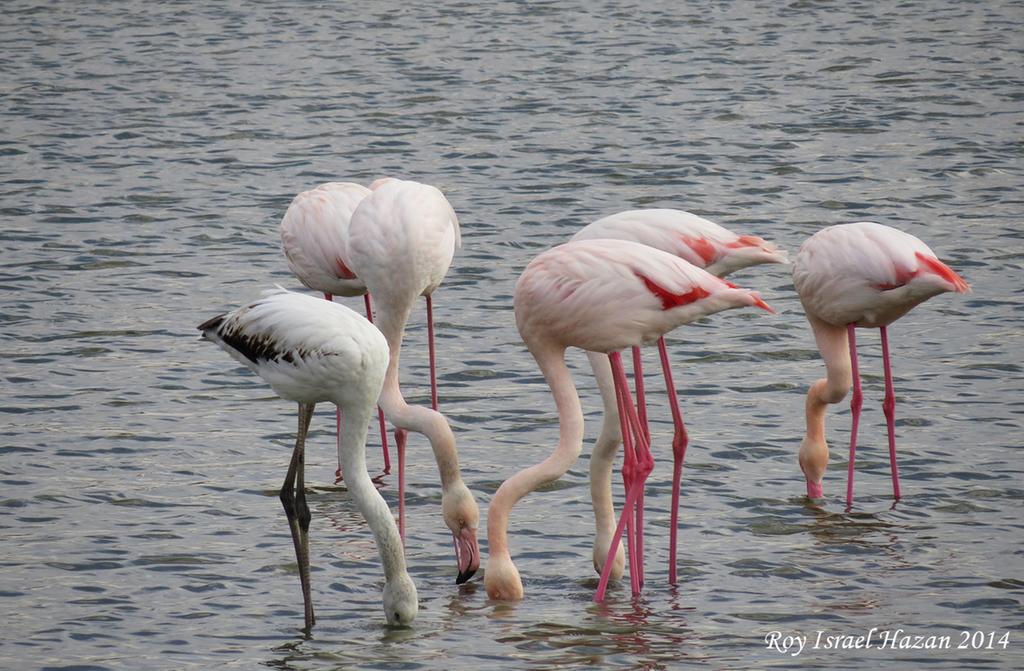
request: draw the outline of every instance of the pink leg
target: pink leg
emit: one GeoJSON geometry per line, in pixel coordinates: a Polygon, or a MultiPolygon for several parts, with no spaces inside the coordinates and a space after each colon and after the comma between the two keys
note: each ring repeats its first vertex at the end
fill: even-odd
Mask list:
{"type": "MultiPolygon", "coordinates": [[[[384,464],[383,473],[386,475],[391,473],[391,466],[388,446],[386,422],[383,410],[378,405],[378,414],[381,438],[384,464]]],[[[373,324],[373,316],[371,299],[368,293],[364,295],[364,301],[367,318],[373,324]]]]}
{"type": "Polygon", "coordinates": [[[886,390],[883,405],[883,409],[887,422],[893,494],[895,501],[900,499],[899,477],[896,454],[895,429],[895,396],[892,379],[887,332],[887,328],[884,326],[880,327],[886,390]]]}
{"type": "Polygon", "coordinates": [[[408,431],[400,428],[395,428],[395,439],[398,458],[398,478],[399,482],[398,486],[399,508],[399,525],[400,536],[404,545],[405,539],[405,463],[406,447],[408,431]]]}
{"type": "MultiPolygon", "coordinates": [[[[642,356],[640,347],[634,346],[632,350],[634,385],[636,389],[637,410],[640,423],[646,442],[650,446],[650,430],[647,415],[642,365],[642,356]]],[[[640,589],[644,583],[644,492],[642,488],[637,500],[636,517],[634,528],[636,552],[637,559],[636,566],[640,589]]]]}
{"type": "Polygon", "coordinates": [[[851,406],[852,421],[850,441],[848,471],[847,500],[847,508],[852,506],[854,480],[854,468],[857,436],[860,416],[863,400],[859,371],[856,349],[855,326],[851,324],[847,326],[851,363],[851,370],[853,381],[853,395],[851,401],[851,406]]]}
{"type": "MultiPolygon", "coordinates": [[[[629,387],[625,375],[620,353],[612,352],[609,357],[617,389],[622,390],[623,397],[627,399],[625,416],[621,418],[624,426],[624,436],[630,430],[633,434],[638,453],[637,471],[627,494],[619,521],[615,530],[598,587],[594,597],[596,602],[603,601],[612,566],[627,520],[633,515],[633,511],[646,480],[653,468],[653,460],[649,446],[646,442],[637,412],[630,396],[629,387]]],[[[638,585],[634,581],[633,586],[634,594],[638,594],[638,585]]]]}
{"type": "Polygon", "coordinates": [[[639,419],[646,438],[650,442],[650,433],[646,407],[645,392],[642,368],[642,353],[639,347],[633,346],[632,350],[634,381],[636,392],[637,410],[639,419]]]}
{"type": "MultiPolygon", "coordinates": [[[[623,456],[622,477],[625,492],[627,496],[631,490],[636,479],[637,467],[638,462],[633,435],[628,426],[628,415],[627,404],[632,402],[620,387],[616,384],[616,395],[620,420],[623,443],[623,456]]],[[[629,563],[629,573],[632,587],[635,592],[640,586],[639,579],[638,558],[636,549],[635,518],[632,514],[626,516],[625,533],[627,545],[627,556],[629,563]]]]}
{"type": "Polygon", "coordinates": [[[429,364],[430,368],[431,394],[432,408],[436,411],[439,409],[436,376],[436,367],[432,303],[432,297],[428,294],[426,298],[428,341],[429,364]]]}
{"type": "Polygon", "coordinates": [[[669,573],[669,584],[677,584],[677,548],[678,520],[682,470],[688,441],[688,435],[684,424],[676,390],[673,379],[667,349],[663,338],[659,338],[658,344],[661,361],[675,429],[672,446],[674,461],[671,511],[669,573]]]}

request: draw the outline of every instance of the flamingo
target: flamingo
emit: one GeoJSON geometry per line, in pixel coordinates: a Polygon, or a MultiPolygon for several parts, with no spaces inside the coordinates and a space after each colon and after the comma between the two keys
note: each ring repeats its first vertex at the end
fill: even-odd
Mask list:
{"type": "MultiPolygon", "coordinates": [[[[334,295],[351,297],[363,295],[368,320],[373,322],[371,298],[364,284],[348,267],[345,243],[349,223],[353,210],[372,191],[361,185],[349,182],[330,182],[297,194],[289,206],[280,224],[282,247],[289,267],[304,286],[323,293],[325,300],[332,301],[334,295]]],[[[383,410],[378,407],[378,415],[384,464],[383,473],[389,475],[391,468],[383,410]]],[[[336,414],[336,427],[338,435],[338,468],[336,472],[336,483],[342,480],[340,431],[342,418],[339,410],[336,414]]]]}
{"type": "Polygon", "coordinates": [[[399,479],[399,528],[404,539],[405,450],[408,430],[420,433],[429,438],[441,478],[443,518],[452,534],[458,569],[457,584],[470,579],[479,566],[479,552],[476,535],[480,516],[477,504],[461,476],[454,435],[445,417],[436,410],[436,393],[433,408],[408,405],[401,392],[399,382],[399,362],[404,329],[413,305],[419,295],[426,296],[431,357],[431,376],[434,380],[431,296],[443,280],[460,240],[457,216],[444,195],[435,187],[412,181],[389,178],[375,182],[373,192],[360,203],[351,219],[347,242],[351,267],[375,298],[377,309],[377,324],[388,340],[390,360],[379,403],[389,421],[396,427],[399,479]]]}
{"type": "Polygon", "coordinates": [[[400,537],[391,512],[366,472],[365,449],[367,427],[386,372],[388,357],[387,341],[373,325],[345,306],[282,290],[226,314],[212,318],[198,327],[205,339],[211,340],[233,357],[268,382],[279,396],[298,403],[298,433],[280,496],[290,526],[304,600],[305,627],[308,632],[315,623],[310,584],[308,531],[311,517],[304,492],[304,459],[305,441],[316,402],[333,401],[345,414],[341,456],[352,496],[375,536],[385,575],[383,598],[386,619],[390,624],[407,625],[415,618],[418,608],[416,588],[407,571],[400,537]]]}
{"type": "Polygon", "coordinates": [[[860,413],[863,402],[856,351],[855,327],[880,329],[886,390],[883,405],[887,425],[894,500],[900,498],[895,442],[895,401],[889,355],[887,327],[921,302],[944,292],[966,293],[970,289],[966,281],[938,259],[927,245],[913,235],[873,222],[859,222],[833,226],[820,230],[803,243],[794,262],[793,280],[827,369],[827,377],[811,384],[806,401],[806,433],[799,451],[799,463],[806,480],[807,495],[812,498],[823,497],[822,481],[828,462],[828,448],[825,439],[825,417],[827,405],[841,402],[853,384],[851,405],[852,421],[848,464],[847,507],[852,506],[856,442],[860,413]]]}
{"type": "MultiPolygon", "coordinates": [[[[510,510],[518,500],[541,485],[561,477],[575,461],[582,449],[583,417],[579,398],[563,357],[571,345],[592,352],[607,353],[613,373],[625,450],[623,473],[628,491],[623,511],[613,535],[594,600],[602,602],[622,532],[653,465],[648,438],[644,432],[625,377],[620,349],[651,343],[678,326],[725,309],[752,305],[772,311],[756,292],[738,288],[666,252],[626,240],[573,240],[540,254],[526,268],[517,282],[514,299],[517,328],[551,389],[559,415],[560,433],[558,445],[549,459],[518,472],[503,483],[493,497],[488,514],[489,557],[485,574],[485,587],[490,598],[512,600],[523,598],[522,582],[510,554],[507,534],[510,510]]],[[[639,584],[633,579],[633,593],[639,592],[639,584]]],[[[670,403],[678,404],[671,388],[670,403]]]]}
{"type": "MultiPolygon", "coordinates": [[[[686,211],[671,209],[641,209],[620,212],[597,220],[578,231],[571,240],[596,239],[631,240],[672,254],[719,277],[752,265],[767,263],[788,263],[786,253],[758,236],[737,234],[709,220],[686,211]]],[[[615,527],[611,490],[611,478],[614,458],[622,438],[612,373],[608,357],[589,351],[587,355],[601,393],[604,411],[602,426],[590,462],[591,492],[595,515],[594,568],[601,574],[615,527]]],[[[682,468],[689,439],[681,414],[673,412],[675,431],[672,445],[674,462],[669,551],[669,583],[677,582],[677,561],[678,512],[682,468]]],[[[637,520],[628,522],[626,536],[630,551],[631,574],[636,573],[643,582],[642,541],[643,492],[637,506],[637,520]]],[[[666,345],[663,336],[657,342],[667,389],[674,395],[674,389],[666,345]]],[[[636,346],[632,352],[638,398],[643,396],[643,380],[640,349],[636,346]]],[[[624,554],[620,545],[611,570],[612,580],[621,578],[624,568],[624,554]]],[[[642,423],[646,426],[646,418],[641,415],[642,423]]]]}

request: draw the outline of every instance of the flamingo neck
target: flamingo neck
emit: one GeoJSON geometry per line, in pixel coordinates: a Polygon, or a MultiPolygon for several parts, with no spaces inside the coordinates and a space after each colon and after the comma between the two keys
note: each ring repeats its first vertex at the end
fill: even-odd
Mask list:
{"type": "Polygon", "coordinates": [[[604,551],[599,558],[604,560],[616,526],[617,520],[614,513],[612,494],[612,476],[614,468],[614,462],[622,437],[615,388],[610,364],[607,354],[588,352],[587,356],[593,371],[601,395],[603,406],[603,418],[600,433],[595,443],[590,461],[590,479],[591,495],[595,518],[595,548],[601,547],[604,551]]]}
{"type": "Polygon", "coordinates": [[[488,514],[488,541],[491,556],[510,557],[507,535],[509,515],[512,507],[524,496],[544,484],[554,480],[563,475],[575,461],[582,449],[583,435],[583,415],[579,397],[564,359],[565,347],[544,344],[529,346],[551,390],[559,416],[559,443],[553,454],[540,463],[522,470],[505,481],[499,488],[491,502],[488,514]]]}
{"type": "Polygon", "coordinates": [[[368,475],[365,457],[365,447],[369,423],[373,412],[373,398],[367,398],[364,402],[339,404],[346,421],[342,422],[340,459],[348,490],[375,537],[386,580],[407,572],[402,542],[391,511],[368,475]]]}
{"type": "Polygon", "coordinates": [[[440,474],[442,489],[447,490],[461,481],[458,457],[454,435],[446,419],[442,414],[427,407],[407,404],[401,391],[399,377],[401,348],[405,328],[415,298],[396,304],[377,299],[376,312],[376,324],[388,341],[390,356],[383,387],[378,401],[391,425],[425,435],[430,442],[440,474]]]}
{"type": "Polygon", "coordinates": [[[808,314],[808,319],[813,329],[817,345],[826,366],[827,377],[814,382],[809,389],[805,405],[806,433],[799,452],[800,465],[809,482],[819,483],[826,469],[828,461],[828,449],[825,437],[825,421],[828,405],[838,403],[844,399],[852,384],[852,374],[847,327],[828,324],[808,314]]]}
{"type": "Polygon", "coordinates": [[[806,432],[805,437],[807,441],[816,442],[825,442],[825,420],[828,403],[822,399],[828,384],[828,379],[820,379],[811,385],[806,400],[805,409],[806,432]]]}

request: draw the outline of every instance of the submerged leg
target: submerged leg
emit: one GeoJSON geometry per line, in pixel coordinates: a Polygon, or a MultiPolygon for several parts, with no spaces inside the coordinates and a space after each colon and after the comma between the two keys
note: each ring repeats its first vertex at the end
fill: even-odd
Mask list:
{"type": "MultiPolygon", "coordinates": [[[[626,427],[633,435],[637,456],[636,473],[630,476],[632,483],[627,493],[622,512],[611,543],[603,572],[594,598],[597,603],[603,601],[610,573],[610,566],[616,552],[627,521],[632,515],[638,498],[653,467],[653,460],[635,406],[632,401],[622,362],[620,353],[615,352],[608,354],[617,388],[627,401],[624,405],[623,433],[626,434],[626,427]]],[[[634,594],[638,593],[638,582],[633,582],[634,594]]]]}
{"type": "Polygon", "coordinates": [[[427,324],[428,336],[428,348],[430,372],[432,409],[438,411],[438,398],[436,376],[436,364],[434,334],[433,321],[432,298],[429,293],[426,297],[427,324]]]}
{"type": "Polygon", "coordinates": [[[895,429],[895,407],[896,403],[891,371],[889,350],[887,334],[887,328],[883,326],[880,328],[886,390],[883,405],[883,409],[887,423],[892,481],[893,485],[893,494],[895,501],[900,499],[899,477],[896,454],[895,429]]]}
{"type": "Polygon", "coordinates": [[[315,623],[311,594],[308,540],[308,531],[311,517],[304,490],[304,445],[315,404],[300,404],[296,443],[285,479],[279,496],[287,516],[295,550],[304,602],[305,629],[308,631],[315,623]]]}
{"type": "MultiPolygon", "coordinates": [[[[384,464],[383,471],[385,475],[390,474],[391,468],[387,436],[387,428],[383,409],[378,406],[378,414],[384,464]]],[[[367,319],[373,324],[373,316],[371,298],[368,292],[364,296],[364,302],[367,319]]]]}
{"type": "Polygon", "coordinates": [[[665,341],[663,337],[658,340],[659,352],[665,380],[675,430],[672,445],[674,462],[673,467],[673,481],[671,514],[669,561],[669,583],[674,585],[677,581],[677,549],[678,521],[682,471],[686,449],[688,445],[688,437],[681,411],[673,378],[665,341]]]}
{"type": "Polygon", "coordinates": [[[848,471],[847,498],[847,508],[852,506],[854,480],[854,468],[857,436],[863,399],[856,351],[855,326],[851,324],[847,326],[851,365],[851,372],[853,383],[853,394],[851,400],[851,408],[852,420],[850,440],[848,471]]]}

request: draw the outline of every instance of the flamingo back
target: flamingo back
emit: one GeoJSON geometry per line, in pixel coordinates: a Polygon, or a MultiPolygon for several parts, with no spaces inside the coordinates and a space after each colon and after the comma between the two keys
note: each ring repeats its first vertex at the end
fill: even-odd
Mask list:
{"type": "Polygon", "coordinates": [[[899,230],[873,222],[858,222],[827,227],[817,232],[802,244],[793,266],[793,281],[806,312],[827,323],[842,326],[853,323],[859,326],[874,327],[888,325],[925,300],[946,291],[965,292],[970,288],[958,274],[941,262],[926,244],[914,236],[899,230]]]}
{"type": "Polygon", "coordinates": [[[375,182],[375,189],[356,208],[349,226],[347,242],[353,270],[365,283],[375,300],[384,301],[394,298],[404,302],[414,296],[431,294],[442,282],[451,264],[455,250],[461,243],[458,219],[450,203],[436,187],[408,180],[386,179],[375,182]]]}
{"type": "Polygon", "coordinates": [[[291,270],[305,286],[316,291],[343,296],[355,296],[367,293],[364,284],[350,268],[346,248],[347,232],[352,215],[358,205],[372,191],[358,184],[346,182],[330,182],[300,193],[292,201],[281,222],[280,229],[283,250],[291,270]]]}
{"type": "Polygon", "coordinates": [[[686,211],[670,209],[642,209],[620,212],[600,219],[583,228],[572,239],[619,239],[632,240],[661,250],[679,257],[720,277],[748,266],[764,263],[788,263],[787,254],[775,245],[757,236],[737,234],[709,220],[686,211]]]}
{"type": "Polygon", "coordinates": [[[304,403],[330,401],[340,405],[357,402],[373,403],[380,391],[389,357],[387,342],[379,330],[359,314],[342,305],[305,295],[279,290],[226,314],[210,319],[199,326],[204,338],[212,340],[236,360],[260,376],[283,398],[304,403]]]}
{"type": "Polygon", "coordinates": [[[597,239],[572,241],[542,253],[527,266],[517,283],[514,300],[517,325],[526,343],[539,340],[565,347],[573,346],[595,352],[612,352],[631,346],[650,343],[678,326],[725,309],[746,306],[768,307],[756,292],[741,289],[669,253],[631,241],[597,239]]]}

